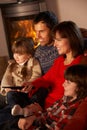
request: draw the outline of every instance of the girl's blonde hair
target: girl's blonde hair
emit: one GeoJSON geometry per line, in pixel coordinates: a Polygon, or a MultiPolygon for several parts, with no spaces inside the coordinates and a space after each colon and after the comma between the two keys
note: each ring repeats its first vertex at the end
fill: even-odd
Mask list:
{"type": "Polygon", "coordinates": [[[30,37],[31,38],[20,37],[22,38],[17,38],[19,39],[15,40],[12,46],[12,51],[13,53],[17,53],[24,54],[24,53],[31,54],[33,57],[34,53],[34,50],[35,52],[34,47],[34,42],[32,38],[30,37]]]}

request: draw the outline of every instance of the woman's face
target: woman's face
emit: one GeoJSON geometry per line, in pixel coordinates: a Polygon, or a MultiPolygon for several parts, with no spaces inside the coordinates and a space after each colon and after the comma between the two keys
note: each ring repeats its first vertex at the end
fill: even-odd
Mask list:
{"type": "Polygon", "coordinates": [[[54,41],[54,46],[57,48],[58,52],[60,55],[70,53],[71,51],[70,45],[69,44],[69,40],[66,38],[61,38],[60,34],[57,32],[56,33],[54,41]]]}
{"type": "Polygon", "coordinates": [[[77,98],[77,90],[78,92],[77,84],[74,82],[69,81],[71,80],[65,80],[63,84],[64,90],[64,95],[66,96],[73,97],[73,99],[77,98]]]}
{"type": "Polygon", "coordinates": [[[25,62],[29,59],[30,55],[26,54],[27,53],[24,54],[14,53],[13,56],[15,60],[18,64],[21,64],[25,62]]]}

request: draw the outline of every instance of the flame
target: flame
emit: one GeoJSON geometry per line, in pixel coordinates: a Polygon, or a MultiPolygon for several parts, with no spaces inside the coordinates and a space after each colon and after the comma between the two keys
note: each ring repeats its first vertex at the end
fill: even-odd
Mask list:
{"type": "Polygon", "coordinates": [[[31,20],[20,20],[22,21],[17,21],[17,24],[16,22],[18,30],[17,31],[15,35],[14,34],[14,38],[16,38],[20,36],[20,35],[26,37],[32,37],[34,40],[35,36],[35,33],[32,26],[33,21],[31,20]]]}
{"type": "Polygon", "coordinates": [[[11,43],[13,43],[13,39],[14,40],[19,37],[23,36],[24,37],[32,37],[34,41],[35,45],[35,49],[39,44],[38,42],[37,44],[36,38],[36,34],[33,28],[33,20],[20,20],[18,21],[12,21],[14,22],[10,24],[12,24],[11,27],[11,35],[10,33],[11,39],[11,43]]]}

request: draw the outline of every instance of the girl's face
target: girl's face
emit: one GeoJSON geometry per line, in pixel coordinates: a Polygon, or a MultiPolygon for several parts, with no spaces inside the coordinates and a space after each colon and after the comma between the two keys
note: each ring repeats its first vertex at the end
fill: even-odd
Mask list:
{"type": "Polygon", "coordinates": [[[56,33],[54,41],[54,45],[57,49],[59,54],[61,55],[64,54],[71,53],[71,49],[69,44],[69,40],[66,38],[61,38],[60,34],[57,32],[56,33]]]}
{"type": "Polygon", "coordinates": [[[25,53],[25,54],[14,53],[13,56],[15,60],[18,64],[20,64],[24,63],[29,59],[30,55],[25,53]]]}
{"type": "Polygon", "coordinates": [[[73,99],[77,98],[77,90],[78,92],[77,84],[74,82],[69,81],[71,80],[65,80],[63,84],[64,90],[64,95],[66,96],[73,97],[73,99]]]}

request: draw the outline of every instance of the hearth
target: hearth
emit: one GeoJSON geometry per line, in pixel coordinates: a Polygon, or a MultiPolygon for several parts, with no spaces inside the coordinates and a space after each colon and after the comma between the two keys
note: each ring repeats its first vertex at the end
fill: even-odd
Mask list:
{"type": "Polygon", "coordinates": [[[30,2],[26,2],[19,4],[15,3],[17,4],[10,4],[6,5],[6,4],[1,6],[2,15],[4,24],[6,37],[8,49],[10,59],[11,58],[12,58],[11,46],[17,38],[22,36],[25,37],[32,37],[34,40],[35,42],[35,33],[32,26],[33,20],[33,19],[37,13],[41,12],[46,10],[45,3],[42,2],[45,2],[43,1],[40,2],[39,0],[33,0],[30,2]],[[43,4],[44,4],[44,7],[42,7],[43,4]],[[41,6],[42,8],[41,10],[41,6]]]}

